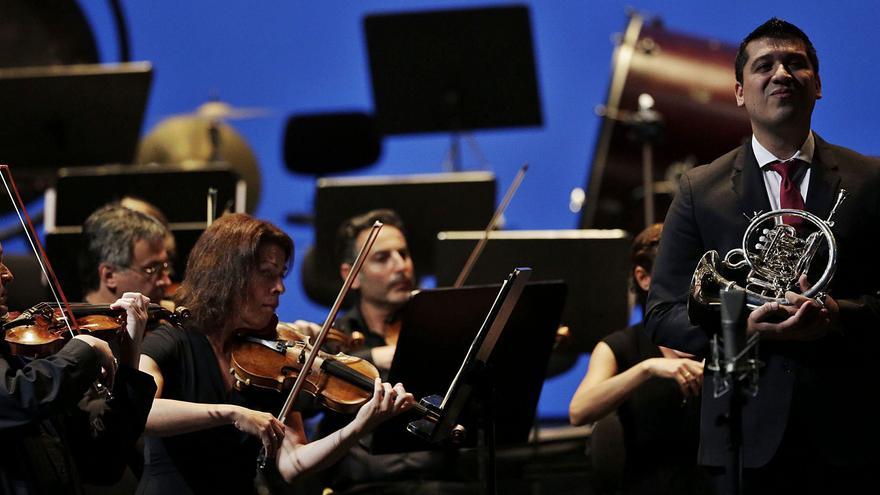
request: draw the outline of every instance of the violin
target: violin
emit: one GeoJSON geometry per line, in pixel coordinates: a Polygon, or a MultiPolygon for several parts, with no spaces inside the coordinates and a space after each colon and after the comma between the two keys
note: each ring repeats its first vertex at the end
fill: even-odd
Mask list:
{"type": "MultiPolygon", "coordinates": [[[[124,309],[96,304],[70,304],[69,314],[61,310],[57,304],[43,302],[9,318],[2,325],[4,339],[13,355],[32,358],[46,357],[57,352],[66,344],[67,340],[75,335],[85,333],[109,342],[126,326],[126,313],[124,309]]],[[[178,327],[191,316],[189,310],[183,306],[171,311],[158,304],[149,304],[148,309],[148,323],[165,320],[178,327]]]]}
{"type": "MultiPolygon", "coordinates": [[[[343,353],[347,353],[360,348],[364,345],[365,337],[363,333],[356,331],[352,332],[350,335],[337,329],[331,327],[324,343],[322,350],[331,354],[343,353]]],[[[313,342],[317,335],[308,328],[302,328],[288,322],[278,322],[275,329],[278,338],[290,342],[304,341],[305,342],[313,342]]]]}
{"type": "MultiPolygon", "coordinates": [[[[241,391],[251,387],[279,392],[290,390],[303,367],[305,349],[312,350],[312,346],[305,340],[290,340],[282,337],[272,340],[249,336],[238,338],[233,347],[230,363],[230,370],[235,380],[235,388],[241,391]]],[[[333,355],[320,350],[312,367],[312,372],[308,373],[302,391],[314,397],[320,405],[336,412],[346,414],[352,414],[372,396],[374,379],[379,376],[378,370],[366,360],[340,353],[333,355]]]]}
{"type": "MultiPolygon", "coordinates": [[[[253,387],[259,389],[283,392],[290,390],[302,372],[306,358],[306,352],[315,352],[307,341],[291,341],[281,338],[273,340],[249,336],[239,338],[235,341],[230,362],[230,371],[235,380],[235,388],[240,391],[253,387]]],[[[333,355],[319,350],[310,371],[306,375],[301,391],[313,396],[321,406],[341,414],[353,414],[373,396],[375,378],[380,376],[375,366],[363,359],[339,353],[333,355]]],[[[418,402],[412,409],[424,416],[430,416],[433,412],[418,402]]]]}

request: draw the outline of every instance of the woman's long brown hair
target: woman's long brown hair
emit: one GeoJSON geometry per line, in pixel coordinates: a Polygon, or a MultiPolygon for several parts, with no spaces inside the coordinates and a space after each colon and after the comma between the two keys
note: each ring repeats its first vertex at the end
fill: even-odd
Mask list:
{"type": "Polygon", "coordinates": [[[277,244],[284,252],[288,266],[294,256],[294,246],[292,239],[273,224],[241,213],[225,215],[218,219],[202,234],[189,254],[184,280],[175,296],[176,303],[189,308],[192,314],[188,325],[204,333],[211,333],[218,330],[246,300],[250,278],[258,263],[257,253],[260,246],[267,243],[277,244]]]}

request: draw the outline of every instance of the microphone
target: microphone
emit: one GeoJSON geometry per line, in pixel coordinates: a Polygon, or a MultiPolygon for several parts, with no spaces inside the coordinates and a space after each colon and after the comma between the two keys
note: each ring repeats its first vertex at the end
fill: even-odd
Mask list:
{"type": "Polygon", "coordinates": [[[745,337],[746,299],[744,290],[736,287],[723,288],[720,293],[721,311],[721,328],[723,341],[724,367],[724,373],[731,376],[736,370],[736,358],[743,349],[745,337]]]}
{"type": "Polygon", "coordinates": [[[713,335],[710,344],[710,361],[706,367],[713,372],[713,395],[717,399],[738,385],[746,392],[753,396],[757,394],[759,373],[764,364],[758,358],[758,348],[759,338],[757,334],[747,339],[746,334],[747,309],[745,290],[735,286],[720,289],[721,321],[721,332],[713,335]]]}

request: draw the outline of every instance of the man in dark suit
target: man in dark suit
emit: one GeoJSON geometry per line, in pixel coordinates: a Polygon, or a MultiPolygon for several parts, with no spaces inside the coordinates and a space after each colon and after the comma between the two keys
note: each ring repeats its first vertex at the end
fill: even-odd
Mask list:
{"type": "MultiPolygon", "coordinates": [[[[736,58],[736,101],[749,113],[753,134],[751,141],[708,164],[694,169],[681,178],[680,190],[668,211],[648,303],[646,326],[656,344],[706,357],[712,324],[690,322],[686,306],[690,279],[700,257],[710,249],[723,254],[742,245],[742,236],[754,214],[792,206],[792,201],[821,218],[827,218],[839,190],[844,187],[851,195],[836,213],[833,230],[839,246],[837,272],[828,290],[830,295],[819,301],[788,291],[788,305],[767,303],[748,314],[747,334],[760,334],[759,358],[766,364],[761,370],[756,397],[745,397],[742,412],[744,486],[746,493],[767,492],[784,493],[836,491],[878,479],[878,422],[867,406],[872,379],[871,361],[880,341],[880,274],[876,264],[877,232],[880,227],[880,161],[825,142],[810,130],[813,105],[822,96],[817,55],[808,37],[795,25],[773,18],[744,38],[736,58]]],[[[728,429],[723,417],[731,394],[715,398],[711,390],[713,379],[707,369],[702,409],[700,463],[709,467],[722,490],[730,470],[724,467],[729,445],[728,429]]]]}

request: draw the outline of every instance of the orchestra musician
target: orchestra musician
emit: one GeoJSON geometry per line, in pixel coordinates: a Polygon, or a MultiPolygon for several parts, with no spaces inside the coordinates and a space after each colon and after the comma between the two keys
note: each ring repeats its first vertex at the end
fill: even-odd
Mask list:
{"type": "MultiPolygon", "coordinates": [[[[244,214],[229,214],[218,219],[201,236],[190,253],[185,277],[175,297],[177,303],[190,308],[192,315],[184,330],[164,325],[150,333],[144,342],[141,369],[154,377],[158,386],[155,400],[146,425],[145,466],[138,493],[148,494],[183,493],[254,493],[255,461],[262,446],[285,481],[316,471],[338,459],[361,437],[382,421],[409,408],[413,400],[400,383],[394,386],[376,381],[373,397],[360,409],[354,419],[327,437],[307,444],[300,413],[291,413],[284,425],[271,414],[254,409],[261,401],[236,390],[229,372],[231,355],[237,335],[263,331],[276,324],[275,310],[285,289],[283,279],[293,256],[293,241],[275,226],[244,214]]],[[[277,404],[266,406],[280,409],[280,396],[277,404]]]]}
{"type": "Polygon", "coordinates": [[[156,303],[164,299],[164,290],[171,282],[169,278],[169,255],[167,243],[168,230],[157,218],[114,202],[98,209],[87,218],[83,225],[83,239],[84,245],[80,262],[80,273],[86,302],[100,304],[112,302],[124,292],[140,292],[156,303]]]}
{"type": "MultiPolygon", "coordinates": [[[[159,209],[146,201],[125,195],[120,201],[108,204],[93,212],[83,223],[82,246],[78,263],[85,302],[96,304],[106,304],[112,302],[118,293],[132,291],[148,294],[152,301],[167,305],[171,302],[165,300],[165,292],[171,283],[169,276],[171,258],[175,250],[175,240],[168,227],[167,221],[159,209]]],[[[111,488],[85,486],[86,494],[119,493],[130,493],[135,490],[143,467],[143,443],[140,439],[129,454],[129,467],[116,485],[111,488]]]]}
{"type": "Polygon", "coordinates": [[[350,218],[341,225],[337,233],[336,250],[341,278],[346,278],[374,222],[380,220],[384,225],[360,272],[352,284],[352,289],[356,291],[357,299],[352,309],[337,321],[336,326],[339,330],[350,334],[357,331],[365,335],[364,350],[352,353],[371,362],[381,371],[387,371],[390,367],[396,346],[399,329],[397,313],[406,304],[415,285],[414,265],[410,254],[403,224],[396,212],[386,209],[378,209],[350,218]]]}
{"type": "MultiPolygon", "coordinates": [[[[0,343],[0,470],[0,492],[14,494],[37,494],[82,493],[82,483],[107,484],[116,482],[125,467],[125,456],[143,430],[155,390],[153,378],[136,370],[147,319],[148,298],[138,293],[125,292],[110,306],[124,309],[127,315],[125,329],[120,333],[118,351],[114,354],[107,342],[85,334],[72,336],[60,351],[46,357],[31,359],[13,355],[5,340],[0,343]],[[111,390],[110,398],[91,392],[97,379],[111,390]]],[[[8,310],[6,303],[8,287],[15,277],[2,262],[2,246],[0,246],[0,315],[5,320],[8,310]]]]}
{"type": "MultiPolygon", "coordinates": [[[[342,279],[347,277],[359,250],[366,239],[374,222],[380,220],[384,225],[352,286],[357,291],[354,306],[336,322],[336,328],[345,333],[361,332],[365,336],[363,348],[351,353],[375,364],[383,376],[387,376],[395,351],[399,329],[398,312],[406,304],[415,285],[414,265],[409,251],[404,224],[396,212],[388,209],[377,209],[353,217],[343,222],[337,231],[336,250],[342,279]]],[[[407,493],[436,494],[476,493],[475,474],[464,468],[457,450],[374,455],[369,452],[371,437],[367,436],[351,449],[336,465],[322,473],[322,479],[336,494],[365,493],[402,494],[407,493]]],[[[327,435],[351,418],[331,411],[326,411],[318,429],[318,436],[327,435]]]]}
{"type": "MultiPolygon", "coordinates": [[[[689,323],[686,306],[689,283],[698,259],[710,249],[723,254],[742,245],[742,236],[754,214],[797,204],[821,218],[827,218],[839,190],[844,187],[851,194],[838,211],[833,228],[839,249],[836,274],[829,288],[831,296],[815,301],[789,291],[785,296],[790,304],[766,303],[748,315],[747,334],[760,333],[759,359],[762,363],[756,396],[745,398],[742,411],[742,441],[743,493],[843,493],[859,491],[860,486],[874,486],[880,476],[877,448],[880,430],[867,398],[873,385],[873,363],[878,344],[880,274],[875,262],[880,214],[880,161],[826,142],[810,129],[815,101],[822,97],[818,56],[808,36],[793,24],[774,18],[755,29],[741,43],[735,63],[734,89],[737,102],[749,114],[753,135],[748,142],[707,165],[694,168],[681,177],[680,188],[667,214],[648,302],[646,327],[655,343],[706,357],[709,340],[706,328],[689,323]]],[[[728,429],[723,420],[731,394],[715,398],[711,392],[703,392],[699,462],[710,467],[721,494],[727,492],[736,473],[727,465],[728,429]]],[[[703,385],[713,382],[708,372],[703,385]]],[[[811,282],[801,279],[802,290],[811,282]]]]}
{"type": "MultiPolygon", "coordinates": [[[[622,426],[625,460],[620,479],[608,480],[621,494],[696,494],[711,493],[706,476],[696,464],[696,455],[699,436],[699,401],[690,399],[698,397],[701,390],[704,364],[667,348],[655,346],[647,335],[643,321],[609,335],[597,344],[591,354],[587,373],[572,398],[569,407],[571,424],[578,426],[598,421],[616,412],[622,426]]],[[[631,288],[642,314],[651,282],[651,274],[663,225],[655,224],[642,231],[633,241],[631,251],[631,288]]],[[[600,455],[596,449],[593,457],[600,455]]]]}
{"type": "MultiPolygon", "coordinates": [[[[154,218],[160,222],[166,228],[165,242],[165,246],[169,259],[172,264],[177,260],[177,250],[176,239],[174,235],[171,231],[170,223],[164,213],[155,205],[141,198],[129,195],[125,195],[119,202],[119,205],[145,214],[154,218]]],[[[173,281],[174,274],[172,269],[170,275],[173,281]]]]}

